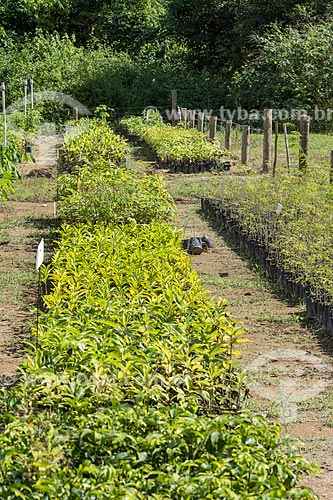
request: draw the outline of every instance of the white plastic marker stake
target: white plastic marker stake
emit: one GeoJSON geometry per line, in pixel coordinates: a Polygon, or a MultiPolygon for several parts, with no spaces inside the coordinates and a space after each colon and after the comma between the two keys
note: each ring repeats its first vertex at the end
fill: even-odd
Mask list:
{"type": "Polygon", "coordinates": [[[276,210],[276,214],[279,216],[281,214],[282,210],[282,204],[280,203],[279,202],[276,210]]]}
{"type": "Polygon", "coordinates": [[[36,329],[36,335],[37,333],[36,344],[38,348],[38,342],[39,320],[39,313],[41,294],[41,281],[40,268],[44,261],[44,239],[42,238],[38,246],[36,260],[36,270],[38,270],[38,281],[37,298],[36,329]]]}
{"type": "Polygon", "coordinates": [[[54,214],[54,218],[56,218],[56,201],[54,201],[54,207],[52,208],[54,208],[53,212],[54,214]]]}
{"type": "Polygon", "coordinates": [[[36,270],[39,270],[44,260],[44,239],[42,238],[38,246],[37,252],[36,263],[36,270]]]}

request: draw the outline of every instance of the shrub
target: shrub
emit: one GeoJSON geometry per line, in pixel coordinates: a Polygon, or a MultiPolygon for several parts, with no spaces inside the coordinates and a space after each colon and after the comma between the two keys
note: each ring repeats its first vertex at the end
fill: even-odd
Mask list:
{"type": "Polygon", "coordinates": [[[22,158],[22,154],[18,152],[14,144],[9,144],[7,147],[0,145],[0,200],[5,199],[10,191],[14,191],[14,181],[20,179],[21,177],[16,167],[17,163],[21,162],[22,158]]]}

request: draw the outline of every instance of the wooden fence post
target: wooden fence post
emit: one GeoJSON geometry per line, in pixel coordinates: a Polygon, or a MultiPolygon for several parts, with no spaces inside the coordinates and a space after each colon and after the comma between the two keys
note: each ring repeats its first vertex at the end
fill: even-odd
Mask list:
{"type": "Polygon", "coordinates": [[[225,149],[230,150],[231,146],[231,135],[232,121],[228,121],[226,122],[225,137],[225,149]]]}
{"type": "Polygon", "coordinates": [[[200,132],[203,132],[204,124],[204,113],[200,111],[198,113],[197,127],[200,132]]]}
{"type": "Polygon", "coordinates": [[[191,128],[195,128],[196,116],[196,110],[192,110],[191,115],[191,128]]]}
{"type": "Polygon", "coordinates": [[[299,165],[299,169],[303,169],[307,168],[307,160],[309,145],[310,118],[308,115],[301,115],[300,120],[300,124],[301,142],[300,146],[299,165]]]}
{"type": "Polygon", "coordinates": [[[187,108],[180,108],[181,112],[181,121],[183,121],[185,125],[185,129],[187,126],[187,108]]]}
{"type": "Polygon", "coordinates": [[[172,90],[172,116],[171,123],[172,121],[172,126],[175,126],[177,123],[177,90],[172,90]]]}
{"type": "Polygon", "coordinates": [[[241,158],[241,163],[245,165],[246,165],[248,161],[249,143],[250,130],[250,126],[246,125],[242,125],[242,139],[241,158]]]}
{"type": "Polygon", "coordinates": [[[272,143],[272,109],[264,109],[264,129],[263,152],[263,172],[269,172],[271,165],[272,143]]]}
{"type": "Polygon", "coordinates": [[[333,184],[333,151],[331,151],[330,166],[330,171],[329,180],[330,184],[333,184]]]}
{"type": "Polygon", "coordinates": [[[283,124],[284,138],[285,142],[286,154],[287,163],[288,173],[290,173],[290,156],[288,140],[287,126],[285,123],[283,124]]]}
{"type": "Polygon", "coordinates": [[[216,136],[217,124],[217,116],[211,116],[210,119],[210,131],[209,138],[213,140],[214,140],[216,136]]]}
{"type": "Polygon", "coordinates": [[[76,121],[78,121],[79,117],[79,112],[78,108],[73,108],[73,119],[76,121]]]}

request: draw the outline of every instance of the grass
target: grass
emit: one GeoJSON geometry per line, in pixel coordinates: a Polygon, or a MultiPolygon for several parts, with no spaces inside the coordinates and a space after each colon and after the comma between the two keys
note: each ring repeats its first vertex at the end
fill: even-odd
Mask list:
{"type": "MultiPolygon", "coordinates": [[[[231,152],[235,160],[235,164],[232,168],[230,172],[207,172],[196,174],[170,174],[166,176],[166,181],[167,187],[171,195],[175,197],[218,197],[220,187],[230,175],[244,176],[251,175],[257,175],[261,172],[262,152],[262,144],[263,138],[262,134],[252,134],[249,158],[249,163],[246,167],[239,165],[241,144],[240,134],[236,138],[235,130],[234,132],[231,152]]],[[[327,180],[329,176],[329,165],[333,136],[324,134],[314,134],[310,134],[309,145],[309,154],[308,158],[309,168],[314,170],[314,174],[319,169],[327,173],[327,180]]],[[[280,133],[278,144],[277,173],[287,173],[285,148],[284,143],[284,137],[280,133]]],[[[298,138],[296,135],[294,139],[289,138],[289,144],[291,152],[291,158],[292,172],[298,170],[298,138]]],[[[224,147],[224,130],[218,132],[217,136],[221,143],[221,147],[224,147]]]]}
{"type": "Polygon", "coordinates": [[[31,250],[37,248],[37,244],[43,236],[48,244],[46,248],[50,251],[52,242],[55,236],[54,230],[58,223],[54,219],[44,218],[40,220],[26,215],[21,216],[17,216],[14,209],[6,217],[2,224],[0,231],[0,251],[2,247],[2,256],[0,266],[0,302],[4,304],[11,304],[17,307],[23,307],[26,301],[25,294],[25,288],[31,285],[33,289],[36,286],[35,252],[31,250]]]}
{"type": "Polygon", "coordinates": [[[0,301],[4,304],[10,304],[13,306],[22,308],[26,305],[24,289],[29,286],[36,287],[36,273],[31,263],[30,259],[15,259],[13,258],[7,262],[7,269],[1,269],[0,278],[0,301]]]}
{"type": "Polygon", "coordinates": [[[131,143],[131,147],[126,156],[126,166],[129,170],[142,172],[149,171],[153,168],[158,168],[158,167],[154,158],[147,147],[131,143]]]}
{"type": "Polygon", "coordinates": [[[326,421],[326,425],[333,427],[333,391],[332,389],[325,392],[314,398],[299,403],[300,410],[305,411],[315,411],[319,413],[326,421]]]}
{"type": "Polygon", "coordinates": [[[30,202],[44,203],[49,202],[54,200],[56,195],[56,181],[45,178],[40,178],[36,178],[26,179],[22,181],[17,182],[15,186],[15,192],[11,194],[8,199],[11,201],[30,202]]]}
{"type": "MultiPolygon", "coordinates": [[[[319,163],[322,164],[328,164],[330,160],[330,153],[333,136],[329,134],[310,133],[310,138],[309,161],[310,165],[319,163]]],[[[251,132],[250,136],[249,157],[249,166],[257,170],[261,170],[261,165],[263,145],[263,132],[251,132]]],[[[288,136],[291,164],[291,168],[298,168],[299,157],[298,134],[290,130],[288,136]]],[[[287,170],[287,160],[285,147],[284,136],[280,125],[277,150],[277,170],[287,170]]],[[[241,134],[237,127],[233,125],[231,137],[231,149],[232,157],[240,162],[241,140],[241,134]]],[[[220,142],[222,147],[224,147],[225,130],[223,126],[217,133],[217,138],[220,142]]],[[[273,138],[272,159],[274,156],[274,134],[273,138]]]]}
{"type": "Polygon", "coordinates": [[[10,240],[9,231],[6,229],[4,229],[0,228],[0,245],[6,245],[8,244],[10,240]]]}
{"type": "Polygon", "coordinates": [[[224,174],[213,172],[209,173],[205,172],[204,173],[192,174],[170,174],[166,176],[166,186],[171,195],[175,197],[195,197],[199,198],[203,196],[213,196],[218,190],[223,177],[228,174],[224,174]]]}
{"type": "Polygon", "coordinates": [[[291,321],[293,321],[293,317],[290,318],[290,319],[280,314],[275,314],[266,310],[262,310],[257,318],[257,321],[261,323],[266,323],[283,324],[287,324],[291,321]]]}
{"type": "Polygon", "coordinates": [[[245,402],[244,409],[248,410],[253,413],[258,414],[265,416],[268,420],[272,421],[276,421],[276,419],[281,419],[283,416],[283,411],[281,407],[281,403],[279,402],[264,400],[258,402],[258,399],[252,398],[248,398],[245,402]]]}

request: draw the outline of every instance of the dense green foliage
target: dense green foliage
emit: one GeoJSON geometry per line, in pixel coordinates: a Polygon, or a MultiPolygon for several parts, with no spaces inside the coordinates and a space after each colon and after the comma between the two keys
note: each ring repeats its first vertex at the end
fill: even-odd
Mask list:
{"type": "MultiPolygon", "coordinates": [[[[0,496],[5,499],[75,500],[88,499],[165,499],[184,500],[258,498],[313,499],[318,498],[307,488],[297,487],[302,473],[312,471],[313,467],[297,454],[291,440],[281,437],[279,426],[271,426],[262,418],[241,413],[243,383],[233,363],[242,331],[226,312],[223,300],[218,305],[204,293],[195,272],[191,271],[189,257],[180,247],[180,233],[167,222],[131,220],[124,224],[121,206],[115,206],[116,217],[111,225],[106,222],[65,225],[60,229],[58,245],[50,267],[44,267],[42,274],[46,286],[52,285],[51,293],[46,294],[38,332],[34,332],[35,343],[30,344],[30,355],[22,367],[20,380],[16,387],[0,392],[0,496]]],[[[93,163],[89,178],[100,175],[93,163]]],[[[120,170],[104,164],[103,172],[120,170]]],[[[88,161],[83,171],[90,170],[88,161]]],[[[171,204],[166,197],[161,203],[171,204]]]]}
{"type": "Polygon", "coordinates": [[[11,144],[7,146],[0,145],[0,200],[5,199],[10,191],[14,191],[14,182],[21,178],[19,173],[17,169],[17,163],[21,161],[22,156],[17,150],[14,144],[11,144]]]}
{"type": "Polygon", "coordinates": [[[4,144],[3,129],[0,129],[0,199],[6,199],[9,193],[14,191],[15,180],[16,181],[22,178],[18,170],[18,165],[25,161],[33,160],[32,156],[26,154],[24,150],[24,140],[27,136],[25,124],[24,125],[17,114],[10,116],[7,122],[6,147],[4,144]]]}
{"type": "MultiPolygon", "coordinates": [[[[44,297],[48,312],[40,333],[41,352],[30,369],[37,370],[43,368],[64,375],[74,370],[92,378],[98,370],[105,380],[100,402],[111,403],[113,397],[119,402],[152,406],[159,404],[171,405],[178,404],[189,410],[204,413],[219,413],[230,404],[238,404],[237,378],[230,365],[231,348],[237,341],[237,329],[222,308],[216,308],[204,295],[195,274],[190,270],[189,259],[180,249],[179,235],[166,223],[155,222],[141,226],[134,222],[125,226],[106,225],[64,226],[61,233],[61,241],[52,263],[53,268],[48,277],[54,287],[51,295],[44,297]],[[54,353],[54,345],[58,346],[56,359],[54,353]]],[[[41,387],[39,397],[45,391],[41,387]]]]}
{"type": "MultiPolygon", "coordinates": [[[[95,40],[85,47],[77,44],[74,37],[56,34],[48,35],[38,32],[33,39],[26,38],[22,40],[10,35],[4,35],[4,44],[0,46],[0,74],[7,84],[7,102],[12,103],[23,97],[23,78],[28,74],[34,74],[35,92],[46,91],[56,91],[76,98],[86,106],[93,108],[101,103],[105,103],[123,113],[132,110],[137,111],[149,104],[159,103],[164,108],[169,106],[169,93],[171,86],[180,83],[178,75],[181,61],[177,62],[178,58],[171,60],[173,49],[171,43],[169,56],[157,66],[155,56],[157,49],[153,49],[134,58],[124,52],[116,52],[104,42],[95,40]]],[[[183,76],[183,86],[192,92],[191,88],[196,80],[196,75],[192,72],[183,76]]],[[[54,98],[47,94],[43,96],[44,107],[54,98]]],[[[200,92],[196,91],[196,100],[200,92]]]]}
{"type": "Polygon", "coordinates": [[[141,223],[148,223],[154,220],[170,220],[174,212],[174,204],[172,199],[165,190],[163,186],[162,177],[142,174],[139,178],[123,168],[113,168],[106,171],[101,171],[101,164],[97,162],[92,168],[97,171],[93,176],[89,168],[81,168],[78,175],[64,175],[59,178],[58,183],[59,196],[58,211],[61,218],[69,222],[102,221],[120,223],[127,223],[134,221],[141,223]]]}
{"type": "Polygon", "coordinates": [[[161,0],[132,0],[130,5],[122,0],[61,0],[22,0],[14,3],[10,0],[5,0],[2,4],[0,10],[2,23],[5,29],[13,30],[22,35],[26,33],[34,34],[37,29],[50,33],[57,31],[62,35],[67,33],[74,34],[82,42],[87,42],[92,34],[96,37],[106,41],[116,48],[122,50],[126,47],[128,51],[138,50],[142,45],[154,39],[161,34],[166,1],[161,0]]]}
{"type": "Polygon", "coordinates": [[[289,25],[291,26],[320,21],[332,13],[332,2],[306,0],[302,2],[295,0],[275,0],[268,2],[264,0],[213,0],[209,2],[203,2],[199,0],[171,0],[170,7],[172,22],[179,37],[185,39],[187,44],[191,49],[189,56],[192,62],[197,65],[209,67],[213,71],[220,72],[222,67],[225,75],[237,70],[246,63],[248,58],[252,59],[253,52],[257,50],[257,43],[254,37],[270,31],[271,25],[276,24],[283,26],[289,25]]]}
{"type": "Polygon", "coordinates": [[[240,104],[248,108],[307,106],[333,106],[330,89],[331,73],[332,2],[289,1],[237,0],[201,2],[197,0],[136,0],[130,4],[120,0],[93,2],[89,0],[42,1],[22,0],[16,3],[6,0],[0,6],[0,74],[7,82],[10,103],[22,96],[22,80],[25,75],[34,73],[37,90],[54,90],[72,95],[87,106],[94,107],[102,102],[116,109],[118,113],[134,113],[149,105],[170,108],[170,90],[178,87],[180,104],[189,108],[213,109],[217,111],[222,105],[234,109],[240,104]]]}
{"type": "Polygon", "coordinates": [[[333,22],[285,29],[275,26],[270,33],[255,39],[257,55],[256,59],[243,67],[239,73],[234,76],[234,90],[237,94],[237,98],[242,105],[261,109],[265,106],[276,108],[282,107],[286,109],[297,108],[304,108],[310,112],[315,105],[324,110],[332,106],[332,84],[333,78],[332,65],[333,22]]]}

